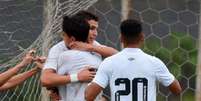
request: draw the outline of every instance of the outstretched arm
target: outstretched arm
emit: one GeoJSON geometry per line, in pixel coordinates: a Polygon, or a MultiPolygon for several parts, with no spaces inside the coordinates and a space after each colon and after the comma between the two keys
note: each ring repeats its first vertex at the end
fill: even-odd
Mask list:
{"type": "Polygon", "coordinates": [[[32,53],[33,50],[29,51],[23,59],[21,63],[20,63],[14,67],[8,70],[7,71],[0,74],[0,87],[5,83],[12,77],[17,74],[19,70],[23,67],[24,67],[32,62],[33,58],[32,53]]]}
{"type": "Polygon", "coordinates": [[[35,74],[40,70],[38,69],[40,68],[36,67],[32,69],[23,73],[17,75],[12,77],[13,78],[11,78],[4,84],[0,87],[0,91],[10,89],[15,87],[23,82],[27,79],[35,74]]]}
{"type": "Polygon", "coordinates": [[[23,66],[24,65],[19,64],[14,67],[10,69],[5,72],[0,74],[0,87],[5,83],[12,77],[17,74],[17,73],[23,66]]]}

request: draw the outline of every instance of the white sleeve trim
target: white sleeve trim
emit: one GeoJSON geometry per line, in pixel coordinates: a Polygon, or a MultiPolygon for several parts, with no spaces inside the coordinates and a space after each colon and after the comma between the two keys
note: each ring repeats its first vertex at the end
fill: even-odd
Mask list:
{"type": "Polygon", "coordinates": [[[102,83],[94,79],[92,82],[97,84],[98,85],[103,88],[105,88],[107,85],[106,86],[102,83]]]}
{"type": "Polygon", "coordinates": [[[170,86],[170,85],[174,82],[175,78],[171,73],[170,80],[167,80],[170,82],[166,82],[165,84],[162,84],[166,87],[170,86]]]}

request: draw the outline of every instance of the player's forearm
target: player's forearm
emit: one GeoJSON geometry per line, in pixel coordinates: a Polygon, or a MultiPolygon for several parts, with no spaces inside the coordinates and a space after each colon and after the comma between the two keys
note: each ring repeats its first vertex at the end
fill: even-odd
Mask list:
{"type": "Polygon", "coordinates": [[[41,76],[41,82],[44,87],[55,87],[61,85],[65,85],[69,83],[70,83],[70,76],[68,75],[60,75],[53,72],[51,72],[44,70],[41,76]]]}
{"type": "Polygon", "coordinates": [[[28,78],[32,76],[38,72],[39,71],[41,70],[36,67],[32,69],[23,73],[17,75],[13,77],[9,80],[8,81],[9,83],[18,84],[22,82],[28,78]]]}
{"type": "Polygon", "coordinates": [[[13,76],[16,74],[17,74],[17,72],[24,66],[20,64],[19,64],[14,67],[0,74],[0,86],[1,86],[6,82],[13,76]]]}
{"type": "Polygon", "coordinates": [[[99,93],[104,89],[102,88],[96,84],[92,82],[90,85],[89,83],[89,85],[85,90],[85,100],[88,101],[94,101],[99,93]]]}
{"type": "Polygon", "coordinates": [[[94,97],[92,92],[87,92],[89,91],[85,92],[85,100],[88,101],[94,101],[96,97],[95,95],[94,97]]]}
{"type": "Polygon", "coordinates": [[[70,77],[68,76],[61,76],[57,75],[53,75],[49,77],[52,77],[50,78],[41,78],[42,85],[45,87],[53,87],[62,85],[66,85],[66,84],[70,83],[70,77]]]}
{"type": "Polygon", "coordinates": [[[93,46],[92,51],[96,52],[100,54],[104,57],[112,56],[113,55],[117,53],[119,51],[111,47],[101,45],[99,46],[93,46]]]}
{"type": "Polygon", "coordinates": [[[4,85],[0,87],[0,90],[5,90],[13,88],[25,81],[25,80],[29,78],[35,74],[39,71],[37,68],[34,68],[28,71],[17,75],[8,80],[4,85]]]}

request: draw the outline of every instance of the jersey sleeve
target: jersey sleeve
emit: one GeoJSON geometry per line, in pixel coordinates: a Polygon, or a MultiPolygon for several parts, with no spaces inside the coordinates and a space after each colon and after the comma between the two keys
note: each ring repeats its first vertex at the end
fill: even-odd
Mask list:
{"type": "Polygon", "coordinates": [[[95,42],[94,40],[93,45],[98,46],[105,46],[103,45],[96,41],[95,42]]]}
{"type": "Polygon", "coordinates": [[[56,48],[58,47],[52,47],[49,52],[47,59],[44,66],[43,70],[48,69],[54,69],[56,72],[57,68],[57,63],[59,56],[60,53],[58,49],[56,48]]]}
{"type": "Polygon", "coordinates": [[[103,45],[96,41],[94,41],[93,45],[96,46],[107,47],[106,45],[103,45]]]}
{"type": "Polygon", "coordinates": [[[103,88],[105,88],[109,83],[110,76],[111,72],[111,68],[112,68],[107,60],[104,60],[100,65],[97,72],[95,77],[92,82],[96,83],[97,84],[103,88]]]}
{"type": "Polygon", "coordinates": [[[175,80],[175,78],[169,71],[165,64],[160,60],[156,58],[156,64],[155,62],[156,65],[155,66],[157,67],[155,71],[157,80],[165,86],[167,87],[168,86],[175,80]]]}
{"type": "Polygon", "coordinates": [[[58,56],[57,63],[57,71],[61,66],[62,68],[62,66],[64,63],[64,58],[65,56],[64,55],[66,54],[62,53],[58,56]]]}

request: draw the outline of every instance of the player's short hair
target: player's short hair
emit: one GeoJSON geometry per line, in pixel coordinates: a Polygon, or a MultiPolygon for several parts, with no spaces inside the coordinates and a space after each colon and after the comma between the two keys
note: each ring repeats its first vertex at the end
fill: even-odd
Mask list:
{"type": "Polygon", "coordinates": [[[124,41],[128,43],[130,43],[137,42],[141,33],[142,33],[142,27],[141,22],[138,21],[134,19],[128,19],[126,20],[125,20],[121,23],[120,28],[121,34],[124,38],[125,39],[124,41]]]}
{"type": "Polygon", "coordinates": [[[76,17],[70,17],[67,16],[63,17],[62,29],[69,37],[73,36],[77,42],[78,41],[86,42],[87,40],[90,27],[87,21],[82,19],[80,19],[76,17]]]}
{"type": "Polygon", "coordinates": [[[80,19],[83,19],[89,21],[89,20],[93,20],[98,21],[99,20],[97,16],[87,11],[81,10],[83,11],[80,11],[74,15],[72,16],[75,17],[80,17],[80,19]]]}

